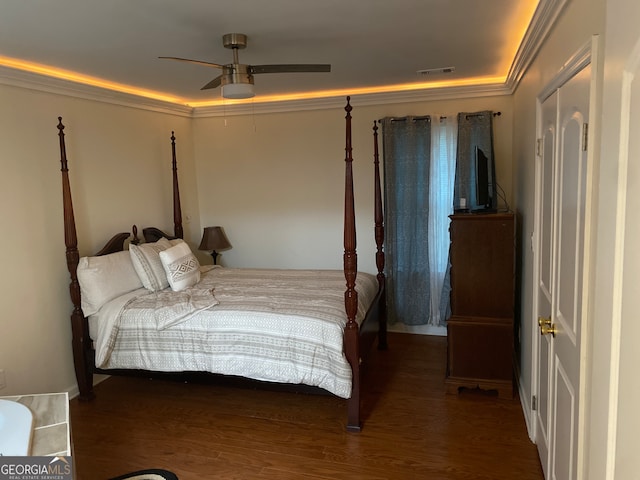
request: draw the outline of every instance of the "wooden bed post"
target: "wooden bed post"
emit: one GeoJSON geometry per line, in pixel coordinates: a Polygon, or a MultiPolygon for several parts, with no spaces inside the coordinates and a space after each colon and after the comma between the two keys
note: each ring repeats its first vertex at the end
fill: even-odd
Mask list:
{"type": "Polygon", "coordinates": [[[384,271],[385,261],[385,257],[383,249],[384,239],[384,217],[383,212],[381,182],[379,162],[378,135],[378,130],[377,121],[374,120],[373,132],[374,140],[374,200],[375,240],[377,248],[376,255],[376,264],[378,272],[377,277],[380,289],[383,293],[383,297],[381,301],[381,310],[379,316],[378,348],[382,350],[387,350],[386,298],[386,281],[384,271]]]}
{"type": "Polygon", "coordinates": [[[352,163],[353,163],[351,137],[351,113],[350,97],[347,97],[346,113],[345,182],[344,225],[344,253],[343,257],[344,273],[346,281],[345,304],[347,319],[344,336],[345,354],[352,369],[352,389],[351,396],[348,402],[348,417],[347,430],[357,432],[361,431],[360,416],[360,363],[359,340],[359,328],[356,320],[358,296],[355,286],[357,271],[356,237],[353,178],[352,163]]]}
{"type": "Polygon", "coordinates": [[[177,164],[176,157],[175,138],[174,131],[172,131],[171,139],[172,147],[172,160],[173,182],[173,202],[174,224],[174,235],[178,238],[183,238],[183,231],[180,198],[178,181],[177,164]]]}
{"type": "Polygon", "coordinates": [[[67,265],[71,280],[69,288],[73,307],[71,316],[72,332],[72,344],[75,370],[79,391],[79,399],[85,402],[94,398],[92,365],[93,359],[89,357],[91,353],[91,341],[88,334],[88,325],[81,309],[80,287],[77,277],[77,268],[79,261],[79,255],[77,247],[77,237],[68,171],[64,133],[64,126],[61,121],[63,117],[58,117],[58,124],[61,159],[61,164],[63,195],[64,227],[67,265]]]}

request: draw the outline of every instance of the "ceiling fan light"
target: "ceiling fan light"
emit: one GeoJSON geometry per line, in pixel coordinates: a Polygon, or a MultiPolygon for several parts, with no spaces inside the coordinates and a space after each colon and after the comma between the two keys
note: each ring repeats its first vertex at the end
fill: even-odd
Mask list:
{"type": "Polygon", "coordinates": [[[241,99],[250,98],[255,96],[254,88],[253,84],[247,83],[230,83],[222,86],[222,97],[232,99],[241,99]]]}

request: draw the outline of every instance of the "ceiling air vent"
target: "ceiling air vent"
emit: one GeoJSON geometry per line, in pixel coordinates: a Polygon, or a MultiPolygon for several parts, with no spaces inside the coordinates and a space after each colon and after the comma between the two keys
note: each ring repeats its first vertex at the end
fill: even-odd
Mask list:
{"type": "Polygon", "coordinates": [[[454,72],[455,71],[455,67],[440,67],[442,68],[437,68],[418,70],[417,72],[418,76],[429,76],[443,74],[450,74],[454,72]]]}

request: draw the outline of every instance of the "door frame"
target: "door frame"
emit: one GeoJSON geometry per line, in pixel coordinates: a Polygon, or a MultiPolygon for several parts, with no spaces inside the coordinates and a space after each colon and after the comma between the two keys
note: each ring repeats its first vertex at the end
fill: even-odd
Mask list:
{"type": "MultiPolygon", "coordinates": [[[[630,160],[629,155],[631,120],[632,85],[640,74],[640,37],[636,37],[635,43],[628,54],[622,67],[620,91],[620,122],[616,139],[618,154],[612,157],[618,160],[616,181],[614,242],[611,313],[611,320],[609,377],[607,381],[609,402],[606,411],[606,416],[608,425],[606,439],[602,444],[606,446],[602,461],[606,480],[614,480],[616,473],[616,464],[619,458],[618,447],[618,427],[620,423],[619,408],[620,370],[623,362],[621,357],[623,324],[629,321],[623,316],[624,293],[624,262],[626,235],[626,229],[628,222],[628,208],[629,184],[628,173],[630,160]]],[[[635,463],[630,462],[623,474],[627,472],[635,463]]]]}
{"type": "MultiPolygon", "coordinates": [[[[598,101],[600,94],[599,72],[600,68],[599,49],[600,39],[598,35],[593,35],[563,66],[538,95],[536,101],[536,140],[542,137],[542,105],[552,94],[586,66],[591,64],[591,77],[589,107],[589,131],[587,147],[587,170],[586,187],[588,194],[585,200],[585,227],[583,265],[583,273],[585,280],[582,310],[580,376],[578,427],[577,463],[576,468],[577,478],[583,478],[585,466],[586,430],[586,420],[589,409],[587,392],[591,368],[590,357],[590,341],[592,334],[592,325],[595,249],[597,206],[597,196],[595,175],[598,170],[596,153],[599,145],[598,132],[600,131],[598,101]]],[[[530,317],[532,337],[531,352],[531,395],[539,398],[540,387],[538,383],[538,350],[540,341],[537,320],[538,299],[539,258],[541,241],[540,234],[541,180],[540,157],[535,151],[534,224],[534,232],[531,238],[531,247],[533,251],[533,263],[532,308],[530,317]]],[[[532,441],[538,440],[538,431],[533,399],[528,399],[529,410],[528,415],[532,441]]]]}

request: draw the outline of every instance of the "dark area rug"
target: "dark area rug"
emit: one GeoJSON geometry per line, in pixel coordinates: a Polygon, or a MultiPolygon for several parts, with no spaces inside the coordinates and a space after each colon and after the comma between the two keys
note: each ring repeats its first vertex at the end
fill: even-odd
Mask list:
{"type": "Polygon", "coordinates": [[[121,476],[115,477],[108,480],[179,480],[176,475],[168,471],[160,469],[148,469],[129,473],[121,476]]]}

